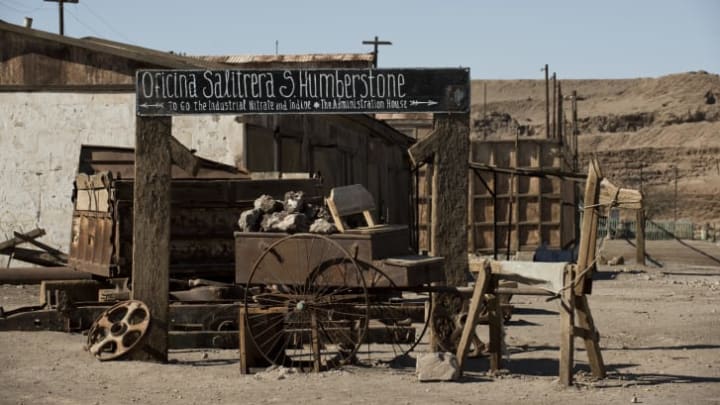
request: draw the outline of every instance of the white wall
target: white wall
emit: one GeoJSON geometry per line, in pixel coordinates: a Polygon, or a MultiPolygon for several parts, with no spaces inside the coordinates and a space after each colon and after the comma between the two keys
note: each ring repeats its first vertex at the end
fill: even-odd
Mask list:
{"type": "MultiPolygon", "coordinates": [[[[70,93],[0,93],[0,239],[12,238],[12,231],[26,231],[36,227],[44,228],[48,234],[41,241],[67,252],[69,248],[72,207],[71,201],[72,185],[77,169],[81,144],[133,147],[135,132],[135,93],[82,94],[70,93]]],[[[173,133],[184,145],[197,150],[197,155],[233,165],[242,153],[244,126],[236,122],[233,116],[206,115],[189,117],[174,117],[173,122],[173,133]]],[[[5,264],[5,256],[0,256],[0,264],[5,264]]]]}

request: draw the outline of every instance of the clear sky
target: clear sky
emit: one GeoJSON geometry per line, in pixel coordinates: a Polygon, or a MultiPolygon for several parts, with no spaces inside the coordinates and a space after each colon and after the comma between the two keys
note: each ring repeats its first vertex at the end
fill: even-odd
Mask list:
{"type": "MultiPolygon", "coordinates": [[[[415,1],[369,0],[353,1],[327,0],[277,1],[269,0],[240,1],[234,0],[80,0],[79,4],[65,4],[65,34],[73,37],[96,36],[162,50],[172,50],[189,54],[274,54],[277,39],[280,53],[337,53],[370,51],[371,47],[360,44],[377,36],[394,44],[380,48],[379,67],[471,67],[472,78],[541,78],[541,66],[546,63],[563,78],[617,78],[661,75],[696,70],[720,73],[720,0],[552,0],[460,1],[451,0],[415,1]]],[[[58,32],[58,4],[41,0],[0,0],[0,19],[21,25],[24,16],[34,17],[34,28],[58,32]]]]}

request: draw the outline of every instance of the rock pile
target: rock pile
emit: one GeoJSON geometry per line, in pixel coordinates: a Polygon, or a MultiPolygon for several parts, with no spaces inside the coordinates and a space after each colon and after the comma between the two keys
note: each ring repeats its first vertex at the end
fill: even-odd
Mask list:
{"type": "Polygon", "coordinates": [[[338,232],[332,219],[325,207],[310,203],[305,200],[303,192],[288,191],[285,195],[283,201],[275,200],[272,196],[262,195],[254,201],[254,208],[241,213],[238,223],[240,230],[244,232],[271,232],[302,233],[307,232],[323,234],[330,234],[338,232]]]}

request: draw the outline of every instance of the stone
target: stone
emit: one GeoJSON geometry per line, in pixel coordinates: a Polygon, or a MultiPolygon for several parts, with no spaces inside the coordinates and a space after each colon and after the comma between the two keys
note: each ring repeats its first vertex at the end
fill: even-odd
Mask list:
{"type": "Polygon", "coordinates": [[[261,226],[263,231],[268,232],[280,232],[291,233],[308,232],[309,228],[309,222],[304,214],[299,213],[289,214],[285,212],[279,212],[266,215],[263,219],[261,226]]]}
{"type": "Polygon", "coordinates": [[[267,232],[279,232],[275,230],[275,229],[278,224],[284,219],[287,214],[281,211],[282,212],[277,212],[269,214],[264,215],[262,219],[260,227],[261,227],[262,231],[267,232]]]}
{"type": "Polygon", "coordinates": [[[307,218],[304,214],[300,213],[295,213],[293,214],[288,214],[281,222],[277,224],[276,229],[281,232],[291,233],[301,233],[309,231],[309,222],[307,218]]]}
{"type": "Polygon", "coordinates": [[[616,256],[609,260],[608,260],[607,264],[611,266],[623,265],[624,264],[624,260],[623,256],[616,256]]]}
{"type": "Polygon", "coordinates": [[[416,369],[417,378],[420,382],[437,381],[453,381],[458,379],[460,375],[459,365],[455,355],[447,352],[420,353],[417,358],[416,369]]]}
{"type": "Polygon", "coordinates": [[[290,191],[285,193],[284,204],[284,209],[287,213],[291,214],[296,213],[301,213],[306,209],[305,204],[304,193],[301,191],[298,192],[290,191]]]}
{"type": "Polygon", "coordinates": [[[261,209],[265,213],[271,213],[278,212],[283,210],[283,206],[282,202],[275,200],[272,196],[268,195],[262,195],[254,201],[254,209],[261,209]]]}
{"type": "Polygon", "coordinates": [[[255,208],[250,210],[243,211],[240,216],[238,223],[240,230],[244,232],[255,232],[260,231],[261,222],[263,217],[263,213],[262,209],[255,208]]]}
{"type": "Polygon", "coordinates": [[[323,218],[317,218],[311,225],[309,229],[309,233],[327,234],[331,234],[339,232],[338,231],[335,225],[323,218]]]}

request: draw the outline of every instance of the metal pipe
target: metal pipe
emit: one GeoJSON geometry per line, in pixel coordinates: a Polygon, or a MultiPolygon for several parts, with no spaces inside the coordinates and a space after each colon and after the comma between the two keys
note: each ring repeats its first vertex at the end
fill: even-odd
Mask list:
{"type": "Polygon", "coordinates": [[[0,269],[0,284],[40,284],[40,282],[50,280],[81,280],[92,279],[92,274],[79,271],[71,267],[12,267],[14,268],[0,269]]]}

